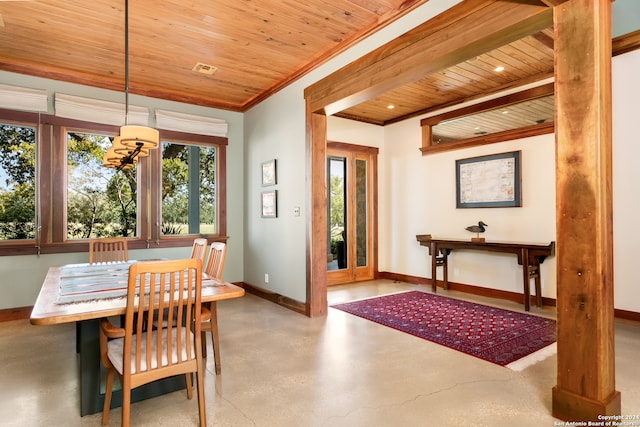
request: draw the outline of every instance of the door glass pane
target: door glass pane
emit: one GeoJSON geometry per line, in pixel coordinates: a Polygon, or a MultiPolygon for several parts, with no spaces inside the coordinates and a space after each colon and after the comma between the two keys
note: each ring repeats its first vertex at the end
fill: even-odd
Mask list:
{"type": "Polygon", "coordinates": [[[367,162],[364,160],[356,160],[356,196],[356,207],[355,211],[356,217],[355,221],[356,233],[356,266],[359,267],[367,266],[367,206],[367,162]]]}
{"type": "Polygon", "coordinates": [[[347,266],[347,242],[346,217],[347,213],[346,204],[346,158],[342,157],[329,157],[328,162],[328,181],[327,185],[328,191],[328,230],[329,252],[327,260],[328,264],[327,270],[334,270],[345,269],[347,266]]]}

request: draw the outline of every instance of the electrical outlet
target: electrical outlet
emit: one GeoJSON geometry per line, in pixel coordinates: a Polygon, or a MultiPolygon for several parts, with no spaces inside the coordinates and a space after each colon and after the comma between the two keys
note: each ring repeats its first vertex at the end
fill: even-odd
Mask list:
{"type": "Polygon", "coordinates": [[[265,283],[269,283],[269,274],[267,273],[265,273],[264,278],[265,283]]]}
{"type": "Polygon", "coordinates": [[[293,212],[294,216],[299,217],[300,215],[300,208],[299,206],[295,206],[293,212]]]}

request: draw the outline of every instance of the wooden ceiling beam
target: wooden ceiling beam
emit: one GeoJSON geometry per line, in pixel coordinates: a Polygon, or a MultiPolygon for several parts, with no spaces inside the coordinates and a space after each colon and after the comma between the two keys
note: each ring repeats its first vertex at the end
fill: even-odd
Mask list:
{"type": "Polygon", "coordinates": [[[477,1],[464,2],[369,54],[326,77],[305,90],[305,96],[312,111],[331,115],[406,84],[410,83],[491,50],[540,31],[552,25],[553,9],[541,6],[532,6],[499,1],[477,1]]]}
{"type": "Polygon", "coordinates": [[[617,37],[613,39],[612,46],[613,56],[615,56],[633,51],[639,49],[640,49],[640,29],[622,36],[617,37]]]}
{"type": "Polygon", "coordinates": [[[554,84],[553,82],[519,92],[514,93],[490,100],[443,113],[438,115],[425,118],[420,121],[421,126],[429,125],[434,126],[443,121],[475,114],[495,109],[500,107],[504,107],[518,103],[554,94],[554,84]]]}
{"type": "Polygon", "coordinates": [[[531,36],[535,38],[535,39],[542,43],[546,46],[551,49],[554,49],[554,39],[550,36],[541,31],[536,33],[531,36]]]}

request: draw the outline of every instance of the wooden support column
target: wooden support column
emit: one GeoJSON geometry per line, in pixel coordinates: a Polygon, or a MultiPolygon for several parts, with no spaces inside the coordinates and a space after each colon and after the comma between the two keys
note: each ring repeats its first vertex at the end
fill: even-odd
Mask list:
{"type": "Polygon", "coordinates": [[[554,8],[556,55],[556,89],[557,197],[557,282],[558,360],[557,385],[553,388],[552,409],[554,417],[569,421],[597,420],[598,415],[615,415],[621,412],[621,395],[615,388],[613,277],[611,116],[611,0],[569,0],[554,8]]]}
{"type": "Polygon", "coordinates": [[[309,163],[307,167],[308,172],[307,193],[307,240],[307,246],[306,250],[307,256],[307,315],[311,317],[323,316],[327,314],[327,269],[326,265],[327,243],[326,233],[327,227],[327,214],[326,205],[327,201],[326,178],[326,133],[327,119],[324,114],[311,112],[307,101],[307,132],[307,153],[306,157],[309,163]]]}

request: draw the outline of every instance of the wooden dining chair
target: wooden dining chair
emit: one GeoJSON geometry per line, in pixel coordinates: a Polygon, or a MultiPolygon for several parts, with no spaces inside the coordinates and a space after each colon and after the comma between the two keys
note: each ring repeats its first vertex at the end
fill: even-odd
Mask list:
{"type": "MultiPolygon", "coordinates": [[[[126,262],[129,260],[128,255],[128,246],[126,238],[95,238],[89,240],[89,264],[109,263],[118,262],[126,262]]],[[[76,352],[79,353],[80,349],[80,323],[76,321],[76,352]]]]}
{"type": "Polygon", "coordinates": [[[122,426],[129,426],[131,399],[131,390],[137,387],[162,378],[184,374],[188,400],[193,396],[191,373],[196,374],[200,426],[206,426],[204,391],[204,375],[202,359],[202,346],[200,329],[201,311],[202,262],[198,259],[141,262],[131,265],[129,269],[125,324],[124,328],[115,327],[106,319],[101,319],[99,337],[101,361],[107,369],[106,385],[102,424],[108,423],[114,377],[117,372],[122,389],[122,426]],[[152,325],[155,314],[160,316],[157,325],[168,325],[160,328],[156,326],[146,331],[142,325],[152,325]],[[178,316],[164,316],[165,311],[171,313],[177,309],[178,316]]]}
{"type": "Polygon", "coordinates": [[[206,238],[195,238],[193,244],[192,249],[191,258],[196,258],[201,260],[203,264],[205,259],[207,246],[208,242],[206,238]]]}
{"type": "MultiPolygon", "coordinates": [[[[218,334],[217,309],[216,301],[204,303],[202,309],[201,339],[203,344],[203,357],[206,357],[206,332],[210,331],[211,333],[216,375],[221,373],[221,365],[218,334]]],[[[221,277],[222,272],[226,255],[226,244],[222,242],[214,242],[210,244],[209,256],[207,262],[204,268],[204,272],[208,277],[218,279],[221,277]]]]}
{"type": "Polygon", "coordinates": [[[128,247],[126,238],[98,238],[89,240],[89,264],[113,262],[124,262],[128,261],[128,247]]]}

